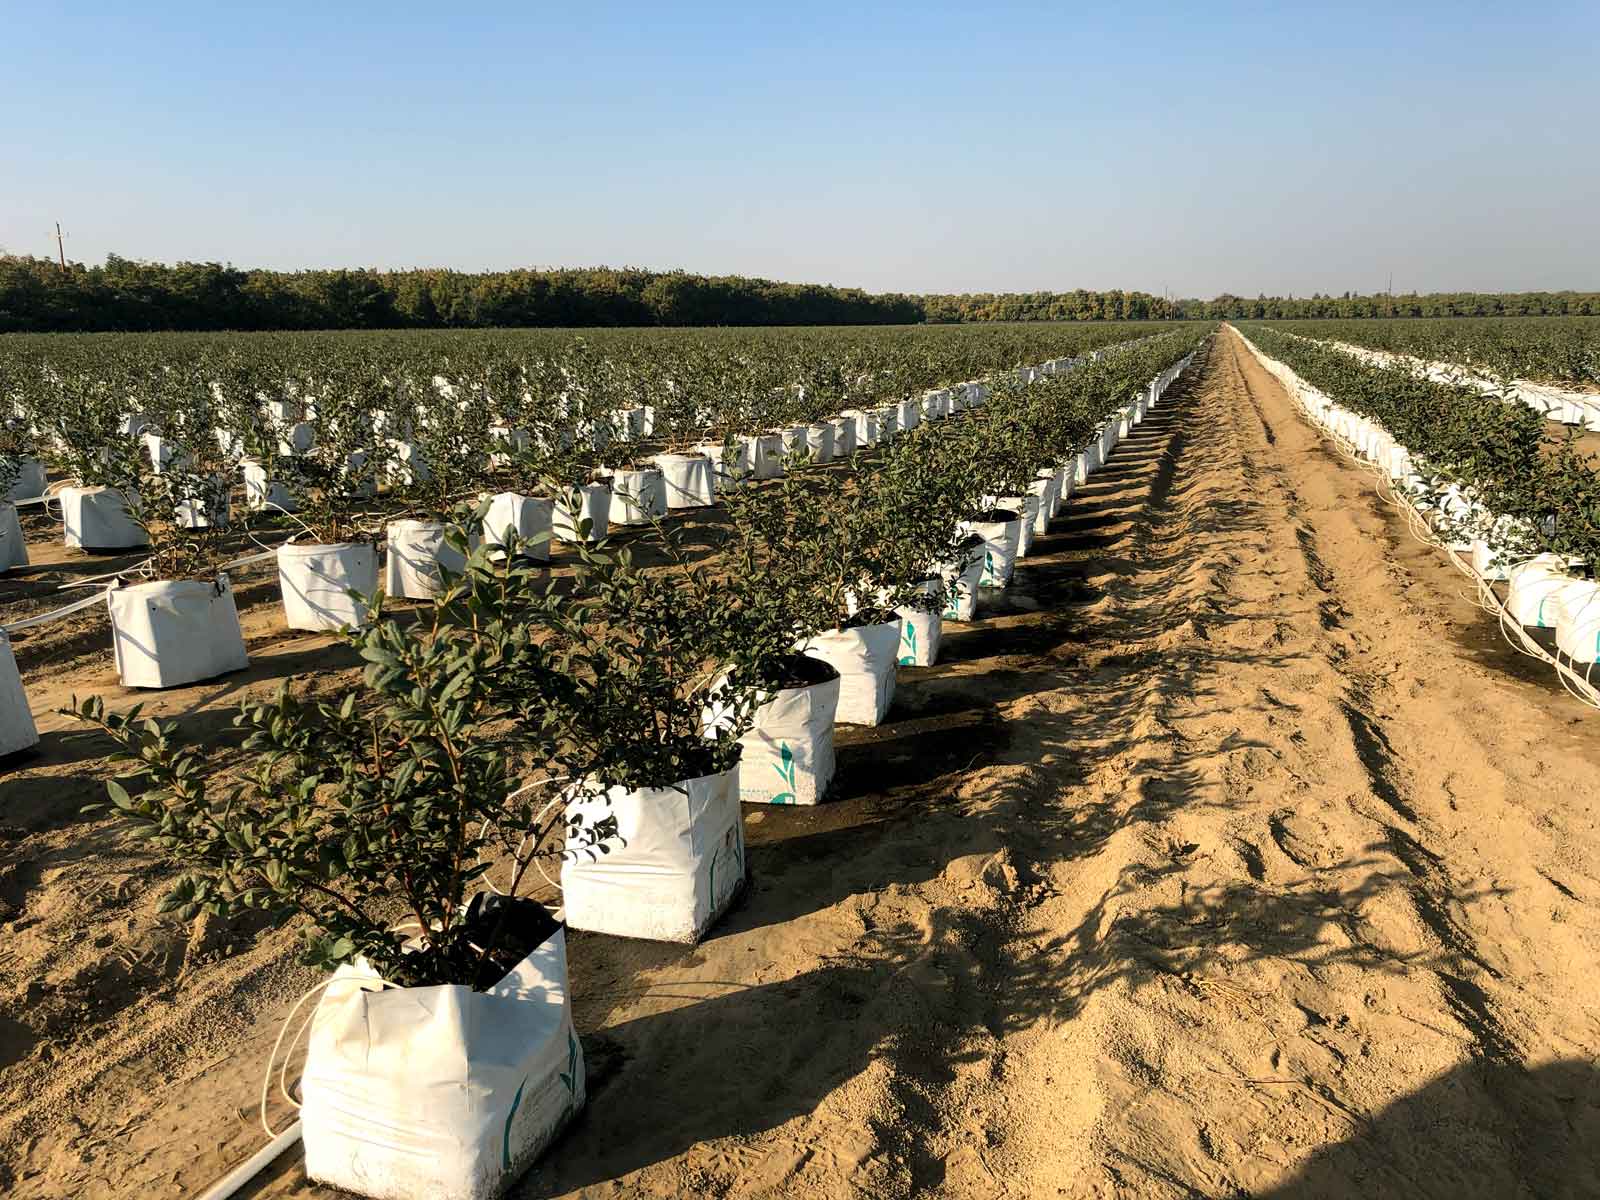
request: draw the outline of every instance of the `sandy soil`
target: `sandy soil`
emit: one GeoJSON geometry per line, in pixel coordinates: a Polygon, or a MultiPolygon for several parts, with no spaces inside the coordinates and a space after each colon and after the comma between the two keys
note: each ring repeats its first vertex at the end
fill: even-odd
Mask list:
{"type": "MultiPolygon", "coordinates": [[[[978,623],[950,631],[940,666],[906,673],[888,725],[841,734],[839,800],[812,810],[747,810],[752,888],[706,943],[690,949],[573,935],[573,992],[590,1065],[590,1110],[515,1194],[557,1196],[1575,1197],[1600,1195],[1600,1010],[1592,980],[1600,934],[1596,810],[1600,723],[1502,645],[1449,567],[1421,548],[1297,417],[1283,394],[1228,333],[1070,507],[978,623]]],[[[163,874],[78,807],[96,791],[101,747],[49,724],[44,753],[0,781],[0,897],[7,936],[0,954],[0,1183],[12,1197],[193,1195],[262,1140],[250,1109],[277,1020],[309,977],[292,963],[293,932],[163,924],[153,913],[163,874]]],[[[269,635],[270,613],[250,611],[251,672],[159,698],[160,707],[219,725],[238,693],[290,675],[305,686],[341,686],[325,640],[269,635]]],[[[107,683],[104,662],[29,681],[35,701],[107,683]]],[[[311,1195],[291,1154],[247,1195],[311,1195]]]]}

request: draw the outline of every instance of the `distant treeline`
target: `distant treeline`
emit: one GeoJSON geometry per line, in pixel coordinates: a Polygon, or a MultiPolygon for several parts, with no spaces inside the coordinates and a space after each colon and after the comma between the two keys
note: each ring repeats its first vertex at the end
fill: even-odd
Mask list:
{"type": "Polygon", "coordinates": [[[1183,300],[1175,302],[1175,315],[1193,319],[1295,319],[1538,316],[1600,316],[1600,292],[1566,292],[1386,294],[1358,295],[1347,292],[1340,296],[1313,294],[1311,298],[1258,297],[1251,299],[1226,294],[1211,300],[1183,300]]]}
{"type": "Polygon", "coordinates": [[[1211,300],[1174,300],[1121,290],[914,296],[741,277],[609,268],[464,272],[438,269],[269,271],[245,270],[214,263],[153,264],[109,255],[104,265],[69,264],[65,271],[51,259],[0,255],[0,332],[756,325],[842,325],[1041,321],[1600,314],[1600,293],[1463,294],[1249,299],[1227,295],[1211,300]]]}
{"type": "Polygon", "coordinates": [[[0,256],[0,331],[112,331],[752,325],[912,324],[922,321],[921,303],[914,297],[869,294],[859,289],[628,269],[511,270],[471,274],[448,270],[244,270],[213,263],[150,264],[110,256],[102,267],[70,264],[65,272],[51,259],[0,256]]]}

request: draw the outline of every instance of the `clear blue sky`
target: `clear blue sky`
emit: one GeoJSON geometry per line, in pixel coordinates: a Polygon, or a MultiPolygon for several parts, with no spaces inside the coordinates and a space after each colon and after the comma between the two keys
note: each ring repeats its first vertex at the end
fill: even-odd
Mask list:
{"type": "Polygon", "coordinates": [[[245,267],[635,265],[919,291],[1132,288],[1184,296],[1382,289],[1392,271],[1396,290],[1600,288],[1600,0],[1506,2],[1023,4],[505,4],[50,4],[0,1],[0,250],[53,254],[49,230],[61,219],[72,259],[225,260],[245,267]]]}

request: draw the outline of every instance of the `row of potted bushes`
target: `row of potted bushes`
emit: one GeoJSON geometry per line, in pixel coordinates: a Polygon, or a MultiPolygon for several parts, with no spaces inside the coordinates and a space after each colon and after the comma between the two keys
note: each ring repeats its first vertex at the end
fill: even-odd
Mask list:
{"type": "Polygon", "coordinates": [[[1398,442],[1380,422],[1351,410],[1300,377],[1291,366],[1262,352],[1248,337],[1245,346],[1292,394],[1312,422],[1383,476],[1426,524],[1430,535],[1466,563],[1483,585],[1506,583],[1505,612],[1523,630],[1549,630],[1559,660],[1587,677],[1600,659],[1600,583],[1589,575],[1584,560],[1541,550],[1541,531],[1529,520],[1493,512],[1471,484],[1463,484],[1398,442]]]}
{"type": "Polygon", "coordinates": [[[727,909],[747,878],[740,803],[816,803],[834,772],[833,723],[882,720],[899,665],[934,661],[945,617],[970,620],[982,586],[1004,586],[1018,557],[1190,360],[1178,338],[1137,361],[1160,369],[1136,396],[1118,389],[1075,415],[1071,433],[1030,397],[1034,371],[997,383],[993,416],[947,438],[930,431],[850,480],[792,476],[779,488],[729,496],[734,532],[722,573],[684,555],[670,526],[657,526],[675,570],[642,569],[626,545],[580,539],[573,591],[560,594],[544,580],[533,543],[512,529],[492,544],[460,527],[445,532],[428,569],[422,620],[403,623],[353,595],[343,634],[366,663],[362,691],[332,702],[291,695],[245,706],[237,721],[258,767],[216,804],[215,761],[170,725],[108,711],[100,700],[74,701],[71,712],[106,732],[149,787],[136,795],[111,783],[109,806],[144,831],[181,871],[168,905],[179,914],[290,909],[307,918],[310,958],[331,970],[310,1023],[301,1117],[309,1176],[369,1196],[489,1197],[504,1190],[585,1103],[583,1055],[571,1021],[564,928],[692,943],[727,909]],[[898,562],[874,514],[910,503],[939,511],[898,562]],[[518,894],[542,855],[560,858],[565,923],[518,894]],[[1014,493],[988,492],[976,513],[959,459],[988,482],[1032,480],[1014,493]],[[943,549],[953,554],[922,580],[906,564],[943,549]],[[847,565],[836,570],[825,551],[843,541],[847,565]],[[530,762],[549,778],[519,788],[530,762]]]}

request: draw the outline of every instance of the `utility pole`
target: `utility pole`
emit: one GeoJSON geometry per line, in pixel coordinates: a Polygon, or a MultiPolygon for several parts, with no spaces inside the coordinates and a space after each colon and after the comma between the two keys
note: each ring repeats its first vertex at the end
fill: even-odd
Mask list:
{"type": "Polygon", "coordinates": [[[59,220],[55,224],[55,236],[58,246],[58,257],[61,271],[65,272],[67,269],[64,256],[64,239],[59,220]]]}

